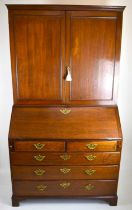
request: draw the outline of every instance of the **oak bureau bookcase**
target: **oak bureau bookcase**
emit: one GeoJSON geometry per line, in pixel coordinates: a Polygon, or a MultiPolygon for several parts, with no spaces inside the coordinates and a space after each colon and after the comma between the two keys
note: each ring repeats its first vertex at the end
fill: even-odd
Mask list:
{"type": "Polygon", "coordinates": [[[117,104],[117,94],[121,41],[123,7],[113,6],[86,6],[54,5],[7,5],[9,13],[9,22],[13,91],[14,101],[9,132],[9,145],[12,185],[12,206],[18,206],[21,200],[29,198],[67,198],[80,197],[92,199],[101,199],[106,201],[111,205],[117,205],[117,189],[119,172],[122,141],[122,134],[117,104]]]}

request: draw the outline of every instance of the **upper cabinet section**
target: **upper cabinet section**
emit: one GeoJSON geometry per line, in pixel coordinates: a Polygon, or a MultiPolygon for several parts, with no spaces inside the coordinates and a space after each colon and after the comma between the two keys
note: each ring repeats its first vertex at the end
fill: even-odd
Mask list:
{"type": "Polygon", "coordinates": [[[17,104],[32,104],[55,105],[59,104],[78,105],[112,105],[116,104],[118,80],[118,75],[120,56],[121,35],[122,25],[122,15],[123,7],[105,7],[83,6],[22,6],[18,5],[12,6],[10,4],[9,9],[10,37],[11,47],[12,73],[13,81],[14,103],[17,104]]]}

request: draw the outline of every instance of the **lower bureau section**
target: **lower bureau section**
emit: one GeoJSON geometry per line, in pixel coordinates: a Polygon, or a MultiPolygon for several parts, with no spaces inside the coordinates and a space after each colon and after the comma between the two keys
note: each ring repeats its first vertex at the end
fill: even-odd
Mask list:
{"type": "Polygon", "coordinates": [[[12,171],[13,179],[18,180],[44,180],[44,179],[48,180],[52,180],[56,179],[60,180],[67,179],[109,179],[116,179],[118,178],[118,174],[119,168],[117,165],[114,165],[110,166],[12,166],[12,171]]]}
{"type": "Polygon", "coordinates": [[[64,195],[73,196],[77,195],[90,196],[94,195],[95,196],[107,196],[116,195],[117,187],[117,181],[115,180],[101,180],[97,181],[83,180],[66,180],[64,181],[15,181],[13,185],[14,191],[14,195],[17,196],[45,196],[52,195],[50,196],[64,195]]]}

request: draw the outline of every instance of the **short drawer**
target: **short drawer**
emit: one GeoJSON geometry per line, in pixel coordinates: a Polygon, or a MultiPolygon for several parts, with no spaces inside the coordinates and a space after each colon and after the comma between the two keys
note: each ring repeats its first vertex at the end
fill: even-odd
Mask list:
{"type": "Polygon", "coordinates": [[[116,194],[117,186],[117,182],[114,180],[101,180],[97,181],[85,180],[64,180],[62,181],[15,181],[14,184],[14,194],[17,196],[27,196],[32,195],[36,196],[51,195],[55,196],[60,195],[60,196],[63,195],[94,195],[99,196],[114,195],[116,194]]]}
{"type": "Polygon", "coordinates": [[[13,179],[16,180],[55,180],[74,179],[116,179],[118,178],[118,174],[119,168],[117,165],[114,165],[110,166],[69,166],[71,167],[65,166],[20,166],[12,166],[12,171],[13,179]]]}
{"type": "Polygon", "coordinates": [[[53,141],[15,141],[14,146],[15,151],[65,151],[65,142],[53,141]]]}
{"type": "Polygon", "coordinates": [[[11,152],[11,160],[13,165],[97,165],[106,165],[110,164],[114,165],[119,164],[120,160],[120,152],[105,152],[99,153],[101,152],[91,153],[65,153],[47,153],[23,152],[11,152]]]}
{"type": "Polygon", "coordinates": [[[117,141],[83,141],[81,142],[68,142],[67,146],[67,150],[70,152],[83,151],[116,151],[117,149],[117,141]]]}

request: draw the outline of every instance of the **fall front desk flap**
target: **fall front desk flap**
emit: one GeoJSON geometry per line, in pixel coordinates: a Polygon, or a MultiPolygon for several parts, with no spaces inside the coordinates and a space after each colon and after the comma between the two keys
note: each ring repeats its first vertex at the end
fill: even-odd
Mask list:
{"type": "Polygon", "coordinates": [[[66,107],[68,108],[60,107],[19,107],[14,107],[13,109],[9,135],[9,138],[14,139],[36,139],[34,138],[41,139],[121,139],[122,135],[117,107],[75,107],[66,107]]]}

